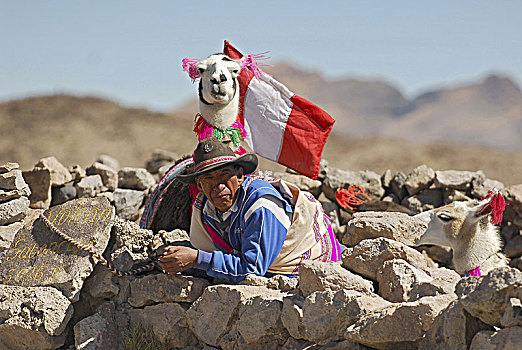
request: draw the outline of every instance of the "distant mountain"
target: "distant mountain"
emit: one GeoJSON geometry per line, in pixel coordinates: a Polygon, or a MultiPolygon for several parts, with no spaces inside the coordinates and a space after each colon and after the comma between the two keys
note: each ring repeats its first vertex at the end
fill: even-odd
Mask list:
{"type": "MultiPolygon", "coordinates": [[[[476,83],[430,91],[412,99],[406,98],[399,89],[384,81],[349,79],[327,80],[319,72],[306,72],[290,65],[280,64],[270,68],[269,72],[293,91],[321,106],[337,120],[323,155],[333,167],[354,170],[371,170],[382,173],[386,170],[409,172],[418,165],[425,164],[435,169],[482,170],[490,177],[511,184],[522,183],[522,95],[518,86],[506,76],[492,75],[476,83]]],[[[19,162],[24,170],[30,168],[41,158],[53,155],[66,165],[79,164],[84,167],[88,166],[101,154],[109,154],[119,159],[122,166],[143,166],[154,150],[159,148],[182,154],[191,153],[198,142],[192,131],[194,116],[198,109],[196,97],[181,108],[171,113],[154,113],[145,109],[129,108],[101,98],[60,95],[27,98],[0,103],[0,164],[9,161],[19,162]]],[[[261,159],[261,169],[282,170],[281,166],[261,159]]]]}
{"type": "Polygon", "coordinates": [[[443,142],[472,144],[511,150],[522,150],[522,94],[519,87],[507,76],[491,75],[479,82],[457,87],[449,87],[425,93],[409,101],[395,86],[383,81],[364,81],[351,79],[328,80],[316,72],[307,72],[286,64],[280,64],[268,70],[274,77],[288,86],[291,90],[321,106],[337,120],[333,132],[338,134],[362,136],[383,136],[424,143],[443,142]]]}

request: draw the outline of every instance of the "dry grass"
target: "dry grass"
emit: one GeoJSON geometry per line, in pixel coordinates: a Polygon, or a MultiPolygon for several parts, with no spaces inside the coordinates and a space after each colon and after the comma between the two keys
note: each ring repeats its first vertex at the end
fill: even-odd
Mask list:
{"type": "Polygon", "coordinates": [[[146,328],[139,323],[131,329],[128,333],[124,335],[123,344],[123,350],[169,350],[169,347],[164,344],[157,339],[154,334],[152,328],[146,328]]]}

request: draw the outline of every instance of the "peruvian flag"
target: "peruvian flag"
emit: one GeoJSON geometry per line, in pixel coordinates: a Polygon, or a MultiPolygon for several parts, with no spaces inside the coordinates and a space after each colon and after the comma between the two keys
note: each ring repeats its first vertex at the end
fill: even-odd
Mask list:
{"type": "MultiPolygon", "coordinates": [[[[266,73],[255,77],[249,69],[243,69],[238,79],[240,87],[240,111],[239,120],[244,126],[247,133],[246,141],[253,151],[266,158],[286,166],[310,178],[317,179],[319,173],[321,156],[327,139],[335,121],[328,113],[305,99],[296,95],[266,73]]],[[[224,54],[234,59],[241,59],[243,55],[225,40],[224,54]]]]}

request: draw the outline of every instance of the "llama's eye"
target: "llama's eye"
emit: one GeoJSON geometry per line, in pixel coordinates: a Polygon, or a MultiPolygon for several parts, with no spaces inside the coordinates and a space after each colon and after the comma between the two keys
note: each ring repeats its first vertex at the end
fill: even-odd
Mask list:
{"type": "Polygon", "coordinates": [[[442,220],[443,221],[448,222],[454,219],[450,216],[444,213],[442,213],[438,215],[438,218],[442,220]]]}
{"type": "Polygon", "coordinates": [[[204,69],[202,68],[198,68],[198,71],[201,75],[204,71],[204,69]]]}

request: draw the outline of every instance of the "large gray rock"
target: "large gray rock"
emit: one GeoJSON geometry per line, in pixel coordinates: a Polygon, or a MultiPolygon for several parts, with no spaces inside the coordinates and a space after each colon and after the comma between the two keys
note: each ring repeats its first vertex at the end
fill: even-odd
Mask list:
{"type": "Polygon", "coordinates": [[[434,170],[425,165],[421,165],[414,169],[408,174],[406,179],[404,185],[409,195],[413,195],[429,187],[433,183],[435,176],[434,170]]]}
{"type": "Polygon", "coordinates": [[[500,321],[501,325],[504,327],[522,326],[522,303],[520,299],[516,298],[510,298],[507,305],[506,309],[500,321]]]}
{"type": "Polygon", "coordinates": [[[440,189],[426,189],[421,192],[411,196],[404,198],[401,203],[404,207],[408,208],[411,212],[415,213],[419,213],[423,211],[430,210],[439,207],[443,204],[443,191],[440,189]]]}
{"type": "Polygon", "coordinates": [[[504,189],[505,187],[503,183],[499,181],[495,180],[488,179],[484,177],[476,177],[472,182],[472,189],[471,193],[474,198],[479,199],[486,197],[490,189],[496,188],[500,190],[504,193],[504,189]]]}
{"type": "Polygon", "coordinates": [[[381,237],[392,239],[408,245],[413,245],[419,239],[426,227],[424,223],[420,220],[404,213],[394,212],[356,212],[348,224],[347,230],[342,240],[342,243],[349,246],[354,246],[363,240],[381,237]]]}
{"type": "Polygon", "coordinates": [[[466,171],[448,170],[443,171],[435,171],[435,179],[434,183],[437,188],[447,188],[466,191],[471,188],[471,184],[474,178],[478,177],[483,176],[483,174],[474,172],[466,171]]]}
{"type": "Polygon", "coordinates": [[[0,174],[3,174],[9,172],[13,170],[19,169],[19,164],[14,162],[7,162],[3,164],[0,164],[0,174]]]}
{"type": "Polygon", "coordinates": [[[401,172],[397,172],[392,178],[390,181],[389,185],[389,189],[391,193],[395,195],[399,202],[407,195],[407,191],[405,185],[407,178],[405,174],[401,172]]]}
{"type": "Polygon", "coordinates": [[[21,198],[14,199],[4,203],[0,203],[0,225],[7,225],[21,220],[25,217],[29,210],[30,200],[26,197],[19,197],[21,198]]]}
{"type": "Polygon", "coordinates": [[[426,296],[434,296],[442,294],[450,294],[454,293],[457,283],[461,282],[461,277],[455,271],[444,268],[430,268],[425,272],[433,279],[426,281],[419,281],[418,283],[414,283],[409,294],[409,299],[406,301],[414,301],[426,296]]]}
{"type": "Polygon", "coordinates": [[[274,290],[261,287],[241,285],[216,285],[206,288],[202,296],[194,302],[187,312],[187,319],[189,326],[200,342],[216,347],[222,344],[230,345],[239,343],[247,345],[249,341],[257,343],[266,338],[265,332],[271,332],[274,319],[272,314],[278,315],[277,306],[271,304],[278,303],[282,309],[282,299],[286,294],[274,290]],[[257,309],[260,313],[258,317],[250,312],[244,316],[244,323],[240,326],[235,324],[245,311],[243,305],[257,303],[257,309]],[[256,330],[254,327],[247,329],[251,321],[258,325],[259,320],[268,319],[267,324],[256,330]],[[238,332],[242,332],[243,328],[246,330],[242,340],[237,337],[238,332]],[[261,305],[272,305],[263,311],[261,305]],[[262,302],[263,298],[266,302],[262,302]]]}
{"type": "Polygon", "coordinates": [[[437,315],[448,306],[451,302],[457,298],[453,293],[452,295],[441,295],[434,297],[425,297],[413,302],[394,304],[362,316],[359,320],[347,328],[344,334],[346,339],[378,349],[417,349],[420,342],[424,334],[430,327],[437,315]]]}
{"type": "Polygon", "coordinates": [[[517,212],[519,216],[522,216],[522,184],[518,184],[520,185],[513,185],[506,188],[504,192],[506,199],[507,202],[509,203],[513,210],[517,212]]]}
{"type": "Polygon", "coordinates": [[[509,264],[509,266],[514,267],[512,268],[516,268],[521,271],[522,271],[522,257],[517,257],[519,258],[512,259],[509,264]]]}
{"type": "Polygon", "coordinates": [[[522,272],[516,269],[509,267],[502,267],[490,271],[486,276],[482,277],[479,283],[474,290],[462,299],[464,309],[473,316],[478,318],[486,323],[497,327],[501,326],[501,319],[506,311],[510,306],[510,298],[522,299],[522,272]]]}
{"type": "Polygon", "coordinates": [[[470,346],[469,350],[518,350],[521,348],[522,340],[522,327],[508,327],[495,332],[496,331],[482,331],[476,334],[470,346]]]}
{"type": "Polygon", "coordinates": [[[299,287],[305,296],[317,291],[331,290],[335,291],[343,289],[349,290],[353,290],[364,293],[372,293],[374,289],[371,282],[343,268],[341,264],[317,261],[303,261],[300,266],[299,275],[299,287]]]}
{"type": "Polygon", "coordinates": [[[110,191],[114,191],[118,186],[118,175],[117,171],[110,167],[98,162],[96,162],[86,169],[86,175],[100,175],[103,185],[110,191]]]}
{"type": "Polygon", "coordinates": [[[29,198],[31,202],[31,208],[36,209],[48,209],[51,202],[51,174],[49,169],[43,168],[33,168],[32,170],[24,171],[23,176],[26,182],[30,188],[31,194],[29,198]]]}
{"type": "Polygon", "coordinates": [[[122,219],[133,220],[137,219],[139,215],[138,211],[144,201],[145,195],[144,191],[139,191],[135,190],[118,188],[114,192],[114,204],[116,208],[117,215],[122,219]]]}
{"type": "Polygon", "coordinates": [[[385,261],[395,259],[401,259],[407,262],[411,265],[423,271],[427,270],[428,266],[428,262],[424,256],[416,250],[396,241],[381,237],[381,238],[363,240],[355,247],[346,249],[342,254],[343,267],[362,275],[373,280],[377,280],[377,276],[379,269],[383,265],[385,261]]]}
{"type": "Polygon", "coordinates": [[[154,274],[138,278],[131,283],[131,293],[128,303],[134,307],[141,307],[162,302],[185,302],[192,303],[201,296],[204,290],[209,284],[207,280],[190,276],[161,274],[154,274]]]}
{"type": "Polygon", "coordinates": [[[384,262],[383,266],[379,270],[377,276],[377,280],[379,284],[379,295],[385,299],[392,302],[400,302],[409,301],[411,292],[415,285],[431,282],[434,279],[424,272],[412,266],[402,259],[392,259],[384,262]]]}
{"type": "Polygon", "coordinates": [[[77,191],[78,198],[85,198],[96,197],[97,194],[101,192],[103,188],[103,184],[101,176],[96,174],[97,175],[92,175],[84,177],[80,181],[75,184],[77,191]]]}
{"type": "Polygon", "coordinates": [[[92,274],[85,281],[82,291],[82,293],[86,293],[95,299],[100,299],[109,300],[116,296],[120,293],[120,289],[119,285],[115,282],[116,276],[108,269],[104,265],[98,264],[95,268],[92,274]]]}
{"type": "Polygon", "coordinates": [[[141,229],[135,222],[130,221],[120,218],[115,221],[113,232],[116,243],[112,247],[114,251],[111,254],[111,259],[115,267],[121,271],[128,271],[134,266],[139,263],[148,262],[152,254],[163,244],[163,240],[159,236],[154,236],[153,231],[145,229],[141,229]]]}
{"type": "Polygon", "coordinates": [[[449,349],[462,350],[467,350],[475,334],[480,331],[493,329],[493,327],[484,323],[471,315],[463,309],[462,304],[458,301],[454,301],[436,317],[432,325],[424,337],[419,346],[419,350],[445,350],[449,349]]]}
{"type": "Polygon", "coordinates": [[[138,168],[124,167],[118,171],[118,186],[121,188],[136,190],[146,190],[150,188],[156,184],[155,179],[146,169],[142,168],[138,168]]]}
{"type": "Polygon", "coordinates": [[[278,294],[266,295],[262,294],[254,296],[244,303],[240,303],[237,313],[238,320],[234,324],[231,329],[223,338],[220,344],[224,350],[243,349],[274,349],[279,348],[286,342],[289,337],[288,333],[281,323],[282,301],[283,294],[278,294]]]}
{"type": "Polygon", "coordinates": [[[149,173],[154,174],[158,173],[159,169],[165,166],[172,166],[178,158],[180,158],[178,154],[174,153],[165,150],[159,149],[153,151],[150,159],[147,160],[146,165],[146,169],[149,173]]]}
{"type": "Polygon", "coordinates": [[[82,319],[74,325],[75,349],[82,350],[94,350],[117,349],[121,341],[117,327],[114,318],[114,304],[110,302],[102,304],[95,314],[82,319]]]}
{"type": "Polygon", "coordinates": [[[2,251],[8,249],[11,245],[14,238],[19,229],[23,226],[23,222],[17,222],[3,226],[0,226],[0,251],[2,251]]]}
{"type": "Polygon", "coordinates": [[[65,343],[65,328],[73,313],[73,309],[70,301],[54,288],[48,287],[23,287],[0,284],[0,348],[16,350],[37,349],[57,349],[65,343]]]}
{"type": "Polygon", "coordinates": [[[22,171],[18,169],[18,164],[14,163],[8,163],[3,165],[2,166],[3,172],[0,172],[0,189],[7,190],[23,190],[27,185],[22,175],[22,171]]]}
{"type": "Polygon", "coordinates": [[[107,166],[108,166],[116,171],[118,171],[120,166],[119,161],[115,158],[111,156],[103,154],[96,159],[96,162],[103,164],[107,166]]]}
{"type": "Polygon", "coordinates": [[[322,183],[321,181],[311,179],[305,176],[297,174],[293,174],[285,172],[276,172],[273,176],[281,179],[285,181],[293,184],[300,188],[301,190],[309,192],[317,198],[318,198],[321,193],[321,189],[322,183]]]}
{"type": "Polygon", "coordinates": [[[22,190],[7,190],[0,189],[0,203],[2,203],[10,200],[19,198],[23,196],[28,197],[30,196],[31,192],[29,186],[25,186],[22,190]]]}
{"type": "Polygon", "coordinates": [[[50,173],[51,181],[51,186],[60,186],[71,181],[72,181],[72,176],[66,167],[61,164],[54,156],[50,156],[52,157],[43,158],[38,161],[33,168],[38,168],[49,169],[50,173]]]}
{"type": "Polygon", "coordinates": [[[421,252],[425,252],[426,255],[437,263],[441,264],[447,267],[452,265],[452,258],[453,256],[452,249],[448,247],[442,247],[431,245],[422,245],[416,247],[416,251],[417,250],[421,252]]]}
{"type": "Polygon", "coordinates": [[[132,309],[127,312],[130,317],[131,326],[136,326],[140,324],[146,329],[151,328],[155,336],[164,344],[170,348],[185,348],[190,345],[194,345],[198,342],[195,337],[189,329],[185,319],[186,313],[186,309],[179,304],[175,303],[161,303],[156,305],[146,306],[142,309],[132,309]]]}
{"type": "Polygon", "coordinates": [[[71,200],[75,199],[77,196],[77,190],[75,186],[71,184],[66,185],[57,187],[52,187],[51,191],[52,195],[51,206],[54,206],[59,205],[71,200]]]}
{"type": "Polygon", "coordinates": [[[298,278],[293,278],[282,275],[276,275],[272,277],[268,278],[263,276],[259,276],[254,274],[248,274],[242,282],[238,283],[242,285],[257,286],[262,286],[271,289],[275,289],[283,291],[291,291],[297,288],[299,282],[298,278]]]}
{"type": "MultiPolygon", "coordinates": [[[[506,244],[504,248],[504,254],[510,258],[514,258],[522,255],[522,234],[518,234],[511,238],[506,244]]],[[[522,230],[518,231],[522,233],[522,230]]]]}
{"type": "Polygon", "coordinates": [[[28,197],[31,193],[30,189],[23,177],[22,172],[17,168],[19,167],[17,163],[6,163],[0,166],[0,203],[19,198],[23,196],[28,197]]]}
{"type": "MultiPolygon", "coordinates": [[[[40,211],[35,211],[30,213],[22,228],[17,233],[10,248],[0,253],[0,283],[23,286],[54,286],[73,301],[77,300],[84,281],[93,270],[94,265],[90,253],[81,250],[74,245],[64,240],[56,233],[50,230],[39,217],[40,211]]],[[[101,254],[107,246],[114,217],[114,210],[105,199],[98,198],[94,199],[77,199],[49,209],[43,213],[53,224],[56,228],[82,243],[92,245],[97,252],[101,254]]]]}
{"type": "Polygon", "coordinates": [[[360,317],[373,311],[388,306],[392,304],[374,294],[370,295],[361,293],[351,290],[342,290],[336,291],[326,290],[312,293],[303,300],[298,297],[286,298],[284,300],[283,312],[281,318],[284,325],[292,337],[300,339],[305,339],[314,343],[323,344],[333,341],[342,340],[344,331],[348,326],[356,322],[360,317]]]}
{"type": "Polygon", "coordinates": [[[378,174],[371,171],[350,171],[333,168],[328,168],[326,177],[323,182],[322,191],[328,199],[336,202],[335,192],[341,188],[347,188],[351,185],[357,185],[362,187],[370,198],[374,200],[379,200],[384,194],[384,189],[382,186],[380,177],[378,174]]]}
{"type": "Polygon", "coordinates": [[[85,177],[86,175],[85,169],[84,169],[79,165],[76,164],[68,167],[68,171],[69,171],[73,179],[73,181],[78,181],[85,177]]]}

